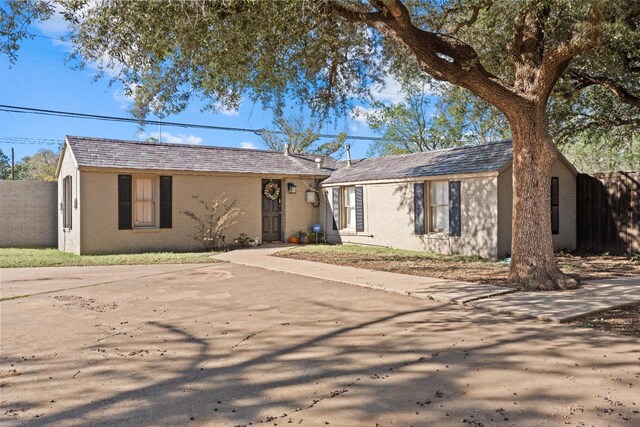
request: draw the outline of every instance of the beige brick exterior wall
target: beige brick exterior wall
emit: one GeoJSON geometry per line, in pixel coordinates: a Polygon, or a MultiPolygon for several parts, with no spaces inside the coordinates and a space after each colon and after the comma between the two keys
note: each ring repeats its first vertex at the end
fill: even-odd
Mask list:
{"type": "Polygon", "coordinates": [[[80,254],[81,207],[80,198],[81,177],[74,158],[72,152],[65,147],[63,151],[58,178],[58,201],[56,210],[58,218],[58,250],[80,254]],[[67,176],[72,176],[72,195],[73,199],[72,204],[72,221],[70,229],[63,227],[63,219],[61,206],[63,202],[63,179],[67,176]]]}
{"type": "MultiPolygon", "coordinates": [[[[273,176],[267,177],[242,175],[232,176],[227,175],[182,173],[170,172],[137,174],[149,176],[156,179],[161,175],[169,175],[173,177],[173,221],[171,229],[152,228],[148,229],[118,230],[117,172],[95,171],[84,171],[80,172],[82,185],[82,213],[81,254],[120,253],[163,250],[180,251],[200,250],[202,245],[190,236],[194,231],[194,222],[180,212],[187,210],[202,212],[200,205],[192,196],[197,195],[206,201],[224,193],[232,200],[237,200],[237,205],[243,212],[237,223],[225,232],[226,242],[232,244],[234,239],[243,233],[251,237],[262,237],[261,218],[262,178],[282,179],[282,226],[284,233],[283,238],[288,238],[300,229],[307,231],[318,219],[318,209],[305,201],[305,192],[307,188],[302,179],[297,179],[273,176]],[[287,182],[294,182],[297,187],[297,194],[288,194],[287,189],[287,182]]],[[[305,180],[309,185],[313,185],[314,180],[305,180]]],[[[136,172],[121,172],[132,174],[135,178],[136,172]]],[[[157,191],[159,185],[155,180],[157,191]]],[[[158,211],[156,207],[156,220],[158,211]]]]}
{"type": "MultiPolygon", "coordinates": [[[[180,212],[190,210],[197,214],[204,212],[198,202],[192,196],[197,195],[202,199],[208,201],[224,193],[229,196],[230,201],[237,200],[236,206],[243,212],[238,221],[225,232],[226,242],[232,244],[234,239],[242,233],[255,237],[261,235],[260,210],[260,178],[238,177],[216,177],[204,175],[166,174],[173,176],[172,228],[166,229],[159,228],[123,230],[118,230],[118,174],[110,172],[83,172],[81,173],[83,190],[82,207],[82,229],[81,250],[83,254],[116,253],[169,250],[174,251],[200,250],[203,246],[190,236],[194,231],[194,222],[180,212]]],[[[156,195],[156,225],[158,222],[158,201],[156,195]]],[[[158,178],[161,174],[147,174],[151,177],[158,178]]],[[[158,184],[156,179],[156,194],[158,184]]]]}
{"type": "Polygon", "coordinates": [[[323,210],[326,209],[326,219],[327,239],[335,242],[365,244],[446,254],[477,255],[493,259],[497,254],[497,177],[455,178],[461,182],[461,237],[451,236],[440,233],[414,234],[414,207],[413,186],[414,182],[378,183],[363,184],[363,195],[365,231],[361,233],[347,230],[332,231],[331,187],[327,186],[329,200],[323,203],[323,210]]]}
{"type": "Polygon", "coordinates": [[[306,193],[310,188],[314,190],[316,181],[312,179],[284,179],[282,184],[283,204],[283,226],[284,234],[283,239],[286,241],[290,237],[295,235],[297,238],[298,231],[309,232],[315,223],[319,223],[319,216],[320,208],[306,201],[306,193]],[[297,190],[296,194],[289,194],[287,188],[287,183],[292,183],[296,186],[297,190]]]}
{"type": "Polygon", "coordinates": [[[0,247],[55,247],[57,243],[57,188],[55,182],[28,181],[0,181],[0,247]]]}
{"type": "MultiPolygon", "coordinates": [[[[576,178],[572,171],[560,159],[554,163],[551,176],[559,178],[559,210],[560,214],[559,233],[552,236],[553,240],[554,250],[566,249],[571,250],[576,249],[576,178]]],[[[498,213],[498,254],[500,258],[511,252],[512,222],[512,198],[513,194],[512,179],[512,168],[509,167],[499,175],[498,182],[499,208],[498,213]]]]}

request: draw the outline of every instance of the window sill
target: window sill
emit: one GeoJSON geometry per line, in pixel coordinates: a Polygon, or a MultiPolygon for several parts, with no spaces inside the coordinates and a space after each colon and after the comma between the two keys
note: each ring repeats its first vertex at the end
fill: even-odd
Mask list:
{"type": "Polygon", "coordinates": [[[160,230],[160,228],[156,227],[135,227],[131,230],[134,232],[139,233],[150,233],[159,232],[160,230]]]}
{"type": "Polygon", "coordinates": [[[364,232],[357,232],[353,229],[340,229],[342,230],[338,230],[340,236],[350,236],[369,237],[373,237],[373,235],[372,234],[368,234],[364,232]]]}
{"type": "Polygon", "coordinates": [[[429,232],[424,234],[418,235],[426,238],[441,239],[446,239],[450,237],[454,237],[449,234],[449,232],[429,232]]]}

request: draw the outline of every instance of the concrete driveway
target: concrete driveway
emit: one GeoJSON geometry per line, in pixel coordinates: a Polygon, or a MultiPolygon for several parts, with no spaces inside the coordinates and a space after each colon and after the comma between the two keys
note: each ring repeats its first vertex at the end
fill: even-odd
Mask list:
{"type": "Polygon", "coordinates": [[[459,425],[640,425],[640,342],[632,338],[605,336],[592,331],[494,315],[450,305],[322,280],[232,264],[200,265],[187,266],[99,267],[1,270],[0,275],[1,296],[37,294],[1,302],[0,416],[4,425],[115,425],[248,425],[262,422],[269,425],[406,426],[459,425]]]}

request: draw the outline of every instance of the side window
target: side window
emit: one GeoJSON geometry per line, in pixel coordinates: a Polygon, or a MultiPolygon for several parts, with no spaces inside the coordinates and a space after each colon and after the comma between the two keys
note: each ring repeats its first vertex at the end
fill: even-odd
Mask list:
{"type": "Polygon", "coordinates": [[[345,187],[343,191],[344,210],[345,228],[356,228],[356,200],[355,187],[345,187]]]}
{"type": "Polygon", "coordinates": [[[154,180],[151,178],[134,178],[134,226],[139,227],[149,227],[155,225],[155,197],[154,180]]]}
{"type": "Polygon", "coordinates": [[[447,181],[434,181],[430,183],[430,232],[441,232],[448,231],[449,227],[449,187],[447,181]]]}

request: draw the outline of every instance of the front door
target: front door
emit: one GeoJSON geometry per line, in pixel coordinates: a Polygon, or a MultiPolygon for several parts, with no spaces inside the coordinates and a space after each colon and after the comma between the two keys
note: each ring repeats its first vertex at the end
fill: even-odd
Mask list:
{"type": "MultiPolygon", "coordinates": [[[[277,241],[281,240],[281,180],[275,180],[263,179],[261,191],[262,193],[262,240],[265,242],[277,241]],[[265,195],[265,190],[268,184],[272,183],[280,189],[280,193],[275,201],[265,195]]],[[[271,189],[272,195],[274,187],[272,184],[271,189]]]]}

